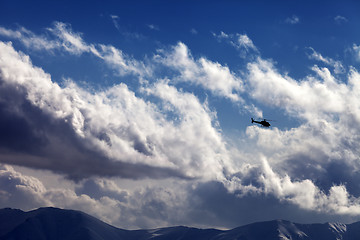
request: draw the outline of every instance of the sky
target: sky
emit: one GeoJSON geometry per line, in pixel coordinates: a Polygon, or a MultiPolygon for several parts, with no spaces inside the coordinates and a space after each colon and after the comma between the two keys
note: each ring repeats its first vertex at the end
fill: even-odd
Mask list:
{"type": "Polygon", "coordinates": [[[83,211],[115,226],[128,229],[151,228],[180,225],[207,228],[213,227],[227,229],[254,222],[281,219],[302,223],[337,222],[351,223],[360,220],[360,31],[360,3],[353,1],[185,1],[39,1],[1,0],[0,5],[0,206],[28,210],[49,206],[83,211]],[[251,123],[251,118],[272,120],[269,129],[251,123]]]}

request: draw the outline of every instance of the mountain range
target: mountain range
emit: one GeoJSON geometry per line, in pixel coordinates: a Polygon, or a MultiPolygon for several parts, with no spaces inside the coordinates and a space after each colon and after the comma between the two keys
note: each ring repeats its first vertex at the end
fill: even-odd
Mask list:
{"type": "Polygon", "coordinates": [[[26,212],[16,209],[5,208],[0,210],[0,240],[13,240],[17,239],[38,240],[46,240],[76,240],[80,239],[93,240],[183,240],[285,240],[289,239],[294,240],[302,239],[307,240],[350,240],[360,239],[360,222],[350,224],[334,223],[312,224],[300,224],[282,220],[278,220],[254,223],[229,230],[207,229],[202,229],[180,226],[155,229],[133,230],[127,230],[114,227],[99,220],[89,215],[79,211],[54,208],[41,208],[26,212]]]}

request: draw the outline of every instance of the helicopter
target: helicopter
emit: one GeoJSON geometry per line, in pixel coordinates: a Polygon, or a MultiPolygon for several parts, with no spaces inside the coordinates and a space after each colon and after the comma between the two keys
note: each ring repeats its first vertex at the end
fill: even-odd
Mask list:
{"type": "Polygon", "coordinates": [[[257,121],[252,118],[251,119],[252,124],[253,123],[257,123],[263,126],[264,127],[270,127],[271,126],[269,122],[267,121],[271,121],[273,120],[268,120],[264,119],[261,121],[257,121]]]}

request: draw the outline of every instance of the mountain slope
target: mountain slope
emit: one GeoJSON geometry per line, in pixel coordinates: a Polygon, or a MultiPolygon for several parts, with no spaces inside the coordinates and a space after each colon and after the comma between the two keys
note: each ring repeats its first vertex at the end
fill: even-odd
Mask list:
{"type": "Polygon", "coordinates": [[[61,239],[68,240],[86,239],[91,240],[152,240],[231,240],[285,240],[289,239],[294,240],[336,240],[340,239],[345,240],[351,240],[360,239],[360,222],[346,225],[338,223],[312,224],[298,224],[287,221],[279,220],[255,223],[225,231],[213,229],[201,229],[185,227],[173,227],[150,230],[127,230],[116,228],[80,211],[69,210],[65,210],[54,208],[42,208],[32,211],[26,212],[19,210],[6,208],[0,210],[0,240],[40,239],[53,240],[61,239]]]}
{"type": "Polygon", "coordinates": [[[79,211],[67,210],[63,210],[55,208],[41,208],[39,209],[25,213],[25,212],[20,213],[19,210],[12,210],[8,209],[0,211],[0,215],[1,225],[7,222],[7,219],[14,219],[14,225],[10,227],[10,223],[6,223],[7,227],[0,232],[0,239],[38,239],[36,240],[45,239],[96,239],[133,239],[128,237],[128,232],[134,232],[115,228],[97,219],[79,211]]]}

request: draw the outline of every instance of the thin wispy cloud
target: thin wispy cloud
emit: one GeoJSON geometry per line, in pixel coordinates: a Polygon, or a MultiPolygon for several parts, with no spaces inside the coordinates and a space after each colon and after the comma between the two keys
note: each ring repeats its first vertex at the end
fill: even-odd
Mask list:
{"type": "Polygon", "coordinates": [[[285,19],[285,23],[290,24],[296,24],[300,23],[300,18],[298,16],[294,15],[292,15],[292,16],[285,19]]]}
{"type": "Polygon", "coordinates": [[[152,24],[148,24],[147,27],[151,30],[159,31],[160,30],[159,26],[152,24]]]}
{"type": "Polygon", "coordinates": [[[198,32],[195,28],[191,28],[190,31],[191,33],[195,35],[199,33],[198,32]]]}
{"type": "Polygon", "coordinates": [[[239,34],[237,35],[238,39],[236,43],[233,44],[237,47],[237,48],[242,49],[242,48],[248,51],[252,50],[256,52],[258,51],[256,47],[250,38],[245,34],[243,35],[239,34]]]}
{"type": "Polygon", "coordinates": [[[110,19],[111,18],[114,25],[117,30],[120,30],[120,26],[118,22],[119,20],[119,16],[115,15],[110,15],[110,19]]]}
{"type": "Polygon", "coordinates": [[[345,70],[342,63],[331,58],[327,57],[323,57],[320,53],[316,52],[313,48],[310,47],[308,48],[311,52],[312,53],[307,55],[310,59],[314,59],[334,68],[334,73],[339,74],[344,73],[345,71],[345,70]]]}
{"type": "Polygon", "coordinates": [[[218,34],[214,33],[211,34],[219,41],[224,41],[231,45],[239,51],[241,57],[243,58],[255,56],[259,54],[259,52],[257,48],[254,44],[252,40],[245,34],[238,34],[240,33],[234,34],[228,34],[222,31],[218,34]]]}
{"type": "Polygon", "coordinates": [[[37,50],[41,50],[43,49],[48,51],[59,48],[60,47],[60,43],[54,40],[48,40],[46,36],[47,35],[37,35],[32,32],[29,30],[23,27],[21,27],[16,30],[7,29],[0,26],[0,35],[7,37],[11,39],[17,39],[21,40],[24,45],[29,48],[37,50]]]}
{"type": "Polygon", "coordinates": [[[348,22],[348,19],[342,16],[338,15],[335,17],[334,16],[334,21],[338,24],[340,25],[344,23],[348,22]]]}
{"type": "Polygon", "coordinates": [[[227,39],[231,37],[231,36],[227,34],[222,31],[219,33],[221,34],[217,34],[213,32],[212,31],[212,35],[219,40],[223,39],[227,39]]]}
{"type": "Polygon", "coordinates": [[[358,45],[354,43],[351,49],[350,50],[354,56],[357,61],[360,61],[360,45],[358,45]]]}
{"type": "Polygon", "coordinates": [[[43,35],[37,35],[30,31],[22,27],[19,31],[14,31],[3,28],[0,29],[0,34],[8,37],[12,39],[16,39],[23,43],[27,48],[37,50],[53,50],[62,51],[75,55],[81,55],[85,53],[90,53],[102,60],[117,71],[117,73],[121,75],[132,74],[146,75],[151,74],[151,67],[147,67],[142,63],[128,56],[118,49],[110,45],[86,43],[83,39],[80,33],[73,32],[71,25],[60,22],[55,22],[53,27],[46,29],[57,38],[52,39],[43,35]]]}

